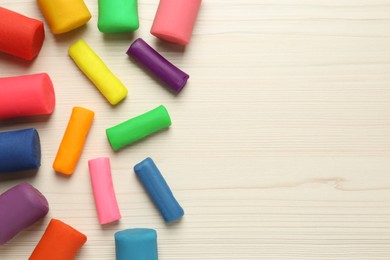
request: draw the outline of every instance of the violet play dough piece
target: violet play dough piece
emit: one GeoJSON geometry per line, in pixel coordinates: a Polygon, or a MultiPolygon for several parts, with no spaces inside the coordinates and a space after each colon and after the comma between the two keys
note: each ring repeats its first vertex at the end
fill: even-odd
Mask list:
{"type": "Polygon", "coordinates": [[[48,212],[49,208],[46,198],[36,189],[31,185],[27,183],[22,183],[17,185],[0,195],[0,246],[11,239],[21,231],[45,216],[48,212]]]}
{"type": "Polygon", "coordinates": [[[144,65],[145,67],[162,81],[171,89],[176,93],[179,93],[185,85],[189,77],[190,76],[175,66],[167,60],[162,56],[142,39],[138,37],[138,39],[134,41],[128,49],[127,54],[132,57],[136,60],[144,65]]]}

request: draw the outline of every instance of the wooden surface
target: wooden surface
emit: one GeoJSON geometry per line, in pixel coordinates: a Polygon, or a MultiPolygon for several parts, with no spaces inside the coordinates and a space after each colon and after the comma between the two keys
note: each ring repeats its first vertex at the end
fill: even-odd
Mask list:
{"type": "MultiPolygon", "coordinates": [[[[140,29],[131,35],[102,35],[97,28],[97,1],[87,0],[87,5],[93,15],[87,26],[65,35],[53,36],[46,25],[46,40],[38,58],[31,64],[0,54],[0,77],[42,72],[48,72],[54,82],[57,98],[55,113],[50,117],[8,120],[0,123],[1,131],[32,127],[36,127],[40,133],[43,153],[42,166],[35,176],[1,176],[0,192],[22,181],[30,182],[44,193],[50,204],[49,215],[0,248],[0,260],[27,259],[41,236],[50,218],[58,218],[86,234],[89,238],[76,259],[115,259],[113,234],[119,230],[136,227],[154,228],[158,231],[159,259],[375,259],[390,259],[390,0],[204,0],[190,45],[184,49],[157,40],[149,34],[158,0],[139,0],[140,29]],[[78,39],[85,39],[129,89],[128,99],[113,108],[77,68],[67,54],[67,48],[78,39]],[[72,108],[77,105],[95,110],[96,116],[76,172],[69,179],[56,175],[51,167],[72,108]],[[115,153],[111,150],[105,135],[106,128],[149,110],[163,103],[171,114],[173,124],[171,128],[115,153]],[[175,97],[124,54],[131,42],[141,36],[176,65],[192,76],[180,95],[175,97]],[[186,212],[182,222],[167,226],[137,180],[131,167],[148,156],[154,159],[186,212]],[[105,226],[98,225],[86,161],[97,156],[111,156],[113,178],[119,204],[123,217],[119,223],[105,226]]],[[[1,6],[44,20],[34,0],[0,0],[1,6]]]]}

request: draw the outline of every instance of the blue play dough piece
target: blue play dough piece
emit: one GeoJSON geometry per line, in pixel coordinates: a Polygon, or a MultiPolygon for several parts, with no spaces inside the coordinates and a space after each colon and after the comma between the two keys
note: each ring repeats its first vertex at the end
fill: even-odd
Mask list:
{"type": "Polygon", "coordinates": [[[41,159],[41,152],[40,141],[38,133],[36,129],[31,128],[21,130],[5,132],[0,132],[0,173],[13,172],[27,170],[36,169],[40,167],[41,159]]]}
{"type": "Polygon", "coordinates": [[[154,162],[151,158],[146,158],[141,162],[134,166],[134,170],[137,175],[141,181],[146,190],[161,213],[165,221],[169,223],[175,221],[179,219],[184,215],[184,211],[174,197],[168,185],[161,174],[154,162]]]}
{"type": "Polygon", "coordinates": [[[115,233],[116,260],[158,260],[157,238],[157,234],[155,230],[151,229],[139,228],[133,229],[128,229],[121,231],[115,233]]]}

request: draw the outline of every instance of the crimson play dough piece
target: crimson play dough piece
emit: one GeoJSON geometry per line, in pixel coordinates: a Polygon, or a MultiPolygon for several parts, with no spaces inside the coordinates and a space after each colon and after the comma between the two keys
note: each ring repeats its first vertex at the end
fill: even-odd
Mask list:
{"type": "Polygon", "coordinates": [[[29,260],[73,260],[82,246],[84,245],[87,240],[87,237],[72,227],[57,219],[52,219],[47,227],[45,232],[32,254],[29,258],[29,260]]]}
{"type": "Polygon", "coordinates": [[[39,74],[35,74],[12,77],[0,78],[0,119],[4,119],[24,116],[43,115],[47,115],[53,112],[55,104],[55,95],[52,82],[49,76],[45,73],[41,73],[39,74]]]}
{"type": "Polygon", "coordinates": [[[41,49],[45,37],[44,30],[44,25],[41,21],[27,17],[13,11],[0,7],[0,51],[26,60],[31,60],[36,57],[41,49]]]}
{"type": "Polygon", "coordinates": [[[163,40],[177,44],[181,45],[185,45],[189,44],[193,29],[199,9],[201,4],[201,0],[160,0],[160,1],[154,20],[151,30],[151,34],[163,40]]]}
{"type": "Polygon", "coordinates": [[[49,207],[47,200],[40,192],[28,183],[22,183],[15,186],[0,195],[0,245],[5,243],[21,231],[33,224],[37,221],[42,218],[48,213],[49,207]]]}

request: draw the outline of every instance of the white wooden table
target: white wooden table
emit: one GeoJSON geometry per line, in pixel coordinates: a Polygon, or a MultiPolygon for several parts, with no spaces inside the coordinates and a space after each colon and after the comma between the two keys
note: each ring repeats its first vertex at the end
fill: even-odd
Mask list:
{"type": "MultiPolygon", "coordinates": [[[[0,122],[0,131],[34,127],[40,132],[43,157],[42,166],[35,176],[0,176],[0,192],[23,181],[28,181],[44,193],[50,204],[50,211],[47,217],[24,231],[0,249],[0,260],[27,259],[42,235],[51,217],[60,219],[86,234],[89,238],[76,259],[115,259],[113,234],[118,230],[137,227],[157,229],[160,259],[297,259],[390,259],[390,0],[204,0],[190,45],[184,49],[156,40],[149,32],[158,0],[139,0],[140,29],[131,35],[104,35],[97,30],[97,1],[86,0],[93,17],[87,26],[65,35],[55,36],[46,28],[46,39],[38,58],[31,64],[0,54],[0,77],[46,72],[52,77],[58,101],[54,113],[50,118],[15,119],[0,122]],[[113,108],[78,69],[67,54],[67,48],[78,39],[84,39],[129,89],[129,95],[123,103],[113,108]],[[72,107],[78,105],[94,110],[96,116],[84,150],[75,173],[69,179],[55,174],[51,166],[64,132],[72,107]],[[174,96],[148,75],[124,54],[131,42],[140,36],[192,77],[180,95],[174,96]],[[154,159],[186,212],[182,221],[170,227],[166,225],[135,176],[132,167],[148,155],[154,159]],[[113,152],[105,135],[105,129],[160,105],[167,106],[173,121],[171,128],[117,152],[113,152]],[[97,219],[86,161],[99,156],[111,157],[114,184],[123,219],[117,224],[100,226],[97,219]]],[[[0,0],[0,5],[44,21],[35,0],[0,0]]]]}

